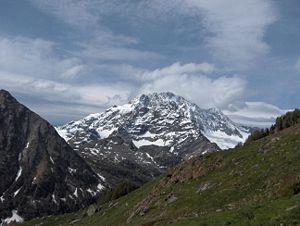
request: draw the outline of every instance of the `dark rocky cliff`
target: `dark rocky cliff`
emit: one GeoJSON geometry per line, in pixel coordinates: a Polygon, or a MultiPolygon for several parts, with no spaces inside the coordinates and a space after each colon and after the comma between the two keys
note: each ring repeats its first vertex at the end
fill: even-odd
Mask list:
{"type": "Polygon", "coordinates": [[[11,217],[13,211],[23,218],[28,219],[39,216],[62,213],[74,210],[91,203],[96,197],[103,187],[103,183],[100,179],[77,153],[58,135],[56,131],[49,123],[33,112],[21,104],[5,90],[0,90],[0,219],[5,219],[11,217]]]}

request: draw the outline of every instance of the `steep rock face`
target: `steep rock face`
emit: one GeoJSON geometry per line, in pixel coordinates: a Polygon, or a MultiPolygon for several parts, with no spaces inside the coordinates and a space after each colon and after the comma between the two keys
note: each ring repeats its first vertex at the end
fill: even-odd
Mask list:
{"type": "Polygon", "coordinates": [[[55,214],[75,210],[92,202],[103,187],[101,180],[83,160],[57,133],[51,125],[36,114],[18,102],[6,91],[0,89],[0,218],[4,222],[8,222],[11,217],[21,220],[51,214],[55,214]]]}
{"type": "Polygon", "coordinates": [[[168,92],[166,93],[155,93],[147,95],[142,95],[135,98],[127,104],[120,106],[114,106],[101,113],[92,114],[80,120],[71,122],[63,126],[56,128],[60,135],[84,158],[90,163],[95,171],[106,178],[113,184],[125,179],[138,185],[152,177],[157,175],[166,169],[173,166],[182,160],[197,155],[213,151],[220,150],[216,143],[222,148],[227,148],[235,146],[238,142],[243,142],[247,135],[247,131],[235,124],[227,117],[223,113],[216,109],[211,109],[205,110],[179,96],[168,92]],[[129,171],[130,166],[137,169],[138,175],[129,171]],[[118,177],[117,174],[111,175],[116,169],[122,177],[118,177]],[[136,179],[128,178],[129,175],[133,176],[136,179]],[[107,168],[103,168],[106,164],[107,168]]]}
{"type": "Polygon", "coordinates": [[[152,145],[150,146],[145,146],[138,148],[130,141],[125,140],[119,136],[110,136],[110,137],[82,144],[78,150],[78,152],[91,166],[98,175],[108,182],[112,187],[125,181],[136,186],[140,186],[146,182],[157,176],[167,168],[174,166],[181,161],[180,157],[170,153],[168,147],[161,147],[152,145]]]}

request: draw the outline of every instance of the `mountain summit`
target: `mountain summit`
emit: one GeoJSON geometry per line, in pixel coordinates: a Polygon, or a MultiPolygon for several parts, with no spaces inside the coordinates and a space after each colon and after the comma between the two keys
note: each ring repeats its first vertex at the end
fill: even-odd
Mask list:
{"type": "Polygon", "coordinates": [[[147,95],[143,94],[135,98],[125,105],[112,107],[101,113],[92,114],[81,120],[71,122],[57,129],[60,135],[68,141],[75,139],[77,143],[90,141],[97,137],[97,139],[103,139],[113,134],[119,133],[131,139],[136,147],[151,145],[164,146],[169,147],[171,152],[182,154],[180,151],[181,146],[188,140],[195,140],[200,136],[204,136],[211,142],[215,143],[222,149],[232,148],[241,142],[245,141],[249,134],[249,132],[232,121],[219,110],[215,108],[207,109],[201,109],[195,104],[188,101],[182,97],[169,92],[155,93],[147,95]],[[83,135],[78,136],[79,132],[83,135]]]}
{"type": "Polygon", "coordinates": [[[132,100],[127,104],[120,106],[114,106],[101,113],[92,114],[80,120],[71,122],[63,126],[57,128],[58,133],[90,164],[97,173],[107,179],[108,182],[113,185],[125,180],[138,186],[149,180],[162,172],[166,169],[175,165],[182,160],[197,155],[218,150],[220,148],[230,148],[245,140],[248,134],[245,130],[234,123],[220,111],[216,109],[203,109],[181,97],[169,92],[163,93],[155,93],[147,95],[140,95],[132,100]]]}

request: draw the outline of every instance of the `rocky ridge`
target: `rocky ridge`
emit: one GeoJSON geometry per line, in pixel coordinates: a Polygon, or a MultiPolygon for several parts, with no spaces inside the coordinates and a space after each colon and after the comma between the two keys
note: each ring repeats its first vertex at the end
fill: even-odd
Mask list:
{"type": "Polygon", "coordinates": [[[30,219],[35,217],[68,212],[76,210],[92,203],[100,192],[106,185],[104,181],[94,173],[90,166],[61,138],[53,127],[46,121],[20,103],[5,90],[0,90],[0,214],[1,224],[30,219]]]}

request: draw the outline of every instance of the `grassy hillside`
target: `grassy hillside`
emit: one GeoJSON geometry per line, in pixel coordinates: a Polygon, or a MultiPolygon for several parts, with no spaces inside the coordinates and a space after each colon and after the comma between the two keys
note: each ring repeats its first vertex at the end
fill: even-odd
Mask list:
{"type": "Polygon", "coordinates": [[[43,226],[69,225],[73,221],[73,225],[91,226],[134,225],[144,226],[157,225],[238,225],[300,225],[300,124],[291,127],[252,142],[244,146],[228,151],[213,153],[184,162],[168,173],[121,198],[102,205],[98,204],[98,211],[90,217],[86,216],[86,210],[62,216],[55,216],[31,221],[23,224],[27,226],[37,225],[43,221],[43,226]]]}

